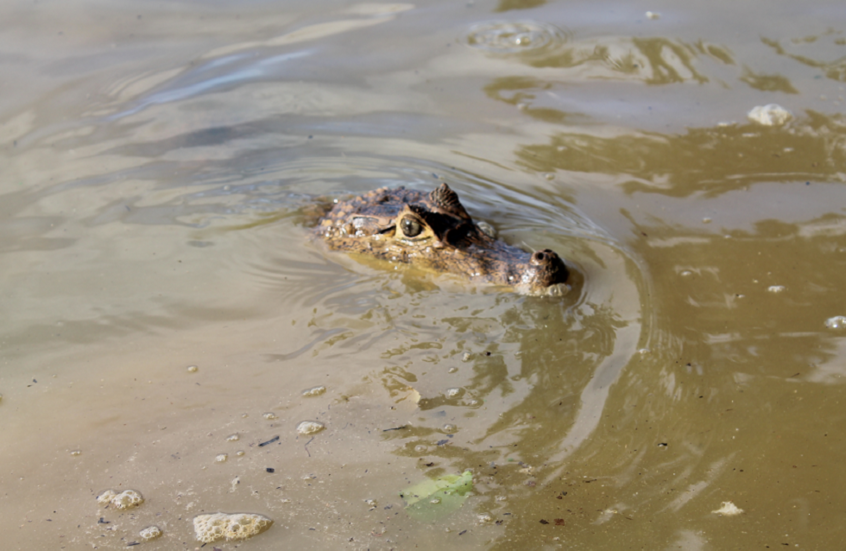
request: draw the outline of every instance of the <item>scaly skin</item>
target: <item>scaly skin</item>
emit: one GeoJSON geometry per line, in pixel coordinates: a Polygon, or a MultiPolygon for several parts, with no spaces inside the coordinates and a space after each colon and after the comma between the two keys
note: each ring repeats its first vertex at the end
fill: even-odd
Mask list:
{"type": "Polygon", "coordinates": [[[548,249],[529,253],[489,236],[476,225],[447,184],[443,182],[440,187],[429,194],[403,188],[381,188],[337,204],[321,218],[315,230],[332,249],[371,255],[392,262],[403,262],[434,271],[463,275],[472,281],[510,287],[520,293],[536,295],[550,294],[551,289],[565,283],[569,275],[568,269],[556,253],[548,249]]]}

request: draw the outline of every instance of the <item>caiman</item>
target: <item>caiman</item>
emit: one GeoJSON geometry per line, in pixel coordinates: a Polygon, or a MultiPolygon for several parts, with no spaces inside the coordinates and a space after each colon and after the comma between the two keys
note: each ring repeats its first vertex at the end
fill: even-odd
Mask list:
{"type": "Polygon", "coordinates": [[[332,249],[369,255],[393,262],[407,263],[437,272],[447,272],[464,276],[472,281],[508,287],[520,293],[534,295],[560,294],[569,276],[569,271],[560,257],[553,250],[545,249],[530,253],[495,238],[475,223],[460,202],[458,196],[445,182],[429,194],[403,188],[381,188],[335,204],[319,221],[315,230],[332,249]]]}

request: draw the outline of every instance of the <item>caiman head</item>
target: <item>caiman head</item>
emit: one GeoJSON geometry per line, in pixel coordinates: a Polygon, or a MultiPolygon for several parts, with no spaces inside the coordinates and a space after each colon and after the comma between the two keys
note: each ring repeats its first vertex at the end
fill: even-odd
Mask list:
{"type": "Polygon", "coordinates": [[[557,294],[570,276],[567,267],[556,253],[548,249],[528,253],[491,236],[474,223],[454,192],[445,182],[429,194],[403,188],[381,188],[346,201],[338,202],[319,222],[316,231],[332,249],[371,255],[392,262],[402,262],[436,271],[461,275],[474,281],[512,287],[517,292],[534,295],[557,294]]]}

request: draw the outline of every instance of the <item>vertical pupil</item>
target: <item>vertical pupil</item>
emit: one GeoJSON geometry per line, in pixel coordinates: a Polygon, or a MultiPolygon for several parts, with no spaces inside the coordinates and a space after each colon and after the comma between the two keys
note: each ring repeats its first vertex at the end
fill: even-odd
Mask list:
{"type": "Polygon", "coordinates": [[[420,234],[422,229],[418,221],[412,218],[408,217],[404,217],[401,222],[402,231],[405,236],[410,237],[414,237],[420,234]]]}

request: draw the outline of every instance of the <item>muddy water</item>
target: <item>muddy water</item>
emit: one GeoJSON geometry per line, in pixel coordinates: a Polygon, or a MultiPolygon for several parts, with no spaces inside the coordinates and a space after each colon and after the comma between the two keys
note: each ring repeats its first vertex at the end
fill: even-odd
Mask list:
{"type": "Polygon", "coordinates": [[[846,12],[840,2],[605,3],[502,0],[422,3],[256,2],[246,4],[42,2],[5,4],[0,19],[0,274],[0,454],[4,549],[118,549],[140,540],[139,530],[155,523],[165,534],[144,549],[196,549],[190,519],[202,512],[253,512],[275,519],[274,527],[239,548],[379,549],[834,548],[843,540],[846,340],[846,212],[843,105],[846,100],[846,12]],[[531,298],[467,285],[457,279],[331,254],[309,237],[309,207],[317,196],[334,198],[387,185],[429,189],[448,180],[474,217],[490,222],[510,243],[557,250],[578,275],[565,298],[531,298]],[[473,473],[473,492],[456,512],[422,520],[408,513],[400,493],[414,483],[467,470],[473,473]],[[97,505],[98,493],[129,488],[142,492],[146,503],[126,513],[97,505]],[[745,118],[750,108],[776,102],[794,115],[784,126],[765,126],[745,118]],[[325,424],[318,434],[298,435],[301,420],[325,424]],[[744,511],[736,516],[715,513],[725,501],[744,511]]]}

